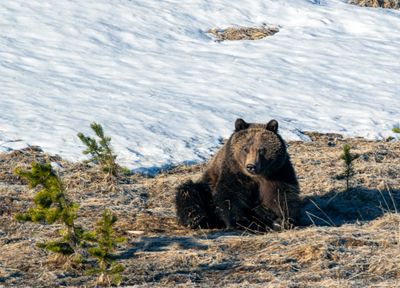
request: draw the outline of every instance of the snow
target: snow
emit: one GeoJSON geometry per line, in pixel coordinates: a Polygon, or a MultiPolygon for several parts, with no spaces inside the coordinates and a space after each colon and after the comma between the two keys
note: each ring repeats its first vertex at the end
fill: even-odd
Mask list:
{"type": "Polygon", "coordinates": [[[374,139],[391,135],[391,128],[398,123],[400,107],[400,11],[357,7],[340,1],[272,0],[223,0],[219,1],[197,0],[57,0],[26,1],[18,0],[2,0],[0,4],[0,151],[7,151],[30,145],[39,145],[46,151],[59,154],[69,160],[81,160],[83,147],[76,135],[79,131],[90,134],[89,124],[94,121],[102,124],[106,134],[112,137],[112,143],[120,163],[132,169],[150,171],[173,164],[204,161],[218,148],[222,139],[230,136],[235,118],[241,117],[250,122],[266,122],[272,118],[279,120],[281,133],[286,140],[304,138],[300,131],[338,132],[348,136],[362,136],[374,139]],[[264,23],[279,26],[281,31],[271,37],[256,41],[216,42],[204,32],[213,27],[223,28],[234,25],[258,26],[264,23]]]}

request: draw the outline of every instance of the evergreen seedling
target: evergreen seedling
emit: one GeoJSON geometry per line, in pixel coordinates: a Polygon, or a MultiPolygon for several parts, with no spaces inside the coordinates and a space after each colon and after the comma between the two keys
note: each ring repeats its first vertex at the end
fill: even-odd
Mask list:
{"type": "Polygon", "coordinates": [[[24,213],[14,215],[18,221],[26,221],[37,222],[45,224],[52,224],[56,222],[62,223],[65,228],[59,231],[63,238],[38,244],[38,246],[47,250],[64,255],[70,255],[74,253],[84,231],[79,227],[75,226],[74,221],[77,218],[76,213],[79,206],[72,202],[66,197],[65,190],[61,181],[54,171],[49,163],[43,164],[34,161],[30,170],[15,169],[15,174],[26,180],[31,188],[39,187],[41,188],[34,197],[34,207],[30,208],[24,213]]]}
{"type": "Polygon", "coordinates": [[[344,161],[344,169],[343,176],[346,180],[346,187],[347,191],[349,189],[349,185],[350,179],[354,174],[353,164],[353,160],[358,156],[351,154],[350,150],[350,146],[347,144],[346,143],[343,147],[343,152],[340,158],[344,161]]]}
{"type": "Polygon", "coordinates": [[[396,133],[400,133],[400,127],[394,127],[393,129],[392,127],[392,132],[396,133]]]}
{"type": "Polygon", "coordinates": [[[117,217],[108,210],[104,210],[101,221],[97,222],[95,231],[91,233],[90,237],[87,237],[87,240],[92,242],[95,245],[87,250],[89,254],[96,259],[98,267],[90,271],[90,273],[99,275],[97,284],[110,286],[112,284],[119,285],[121,281],[121,273],[124,269],[123,265],[117,263],[113,260],[115,257],[113,253],[118,244],[127,240],[123,237],[115,237],[113,227],[114,223],[117,221],[117,217]]]}
{"type": "Polygon", "coordinates": [[[115,163],[116,156],[114,155],[110,145],[111,138],[104,135],[103,127],[99,124],[94,122],[90,126],[91,128],[99,139],[99,143],[93,138],[80,133],[77,135],[79,138],[87,148],[82,153],[86,155],[90,154],[91,156],[90,161],[94,163],[98,164],[102,167],[103,171],[107,173],[109,179],[113,180],[118,174],[119,166],[115,163]]]}

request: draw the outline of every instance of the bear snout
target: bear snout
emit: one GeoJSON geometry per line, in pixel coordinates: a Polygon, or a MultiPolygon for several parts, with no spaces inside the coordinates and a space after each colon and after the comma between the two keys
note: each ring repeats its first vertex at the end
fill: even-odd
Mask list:
{"type": "Polygon", "coordinates": [[[246,168],[248,172],[252,174],[256,174],[257,170],[256,172],[257,168],[255,164],[247,164],[246,168]]]}

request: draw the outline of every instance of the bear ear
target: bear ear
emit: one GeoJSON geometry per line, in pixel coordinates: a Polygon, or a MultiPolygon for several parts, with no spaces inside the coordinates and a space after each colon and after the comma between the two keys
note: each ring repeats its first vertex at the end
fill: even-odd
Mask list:
{"type": "Polygon", "coordinates": [[[235,122],[235,132],[237,132],[248,128],[249,126],[250,125],[243,120],[244,119],[238,118],[235,122]]]}
{"type": "Polygon", "coordinates": [[[271,120],[267,123],[266,128],[266,129],[275,133],[279,132],[278,131],[278,123],[277,121],[273,119],[274,120],[271,120]]]}

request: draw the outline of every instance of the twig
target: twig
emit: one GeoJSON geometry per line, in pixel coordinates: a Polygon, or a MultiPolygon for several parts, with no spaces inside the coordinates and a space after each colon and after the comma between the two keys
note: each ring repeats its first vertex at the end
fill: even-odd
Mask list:
{"type": "Polygon", "coordinates": [[[311,203],[313,203],[316,207],[317,209],[321,211],[324,215],[324,217],[325,215],[330,222],[331,222],[332,226],[336,226],[334,222],[332,220],[319,206],[311,199],[309,199],[311,203]]]}

